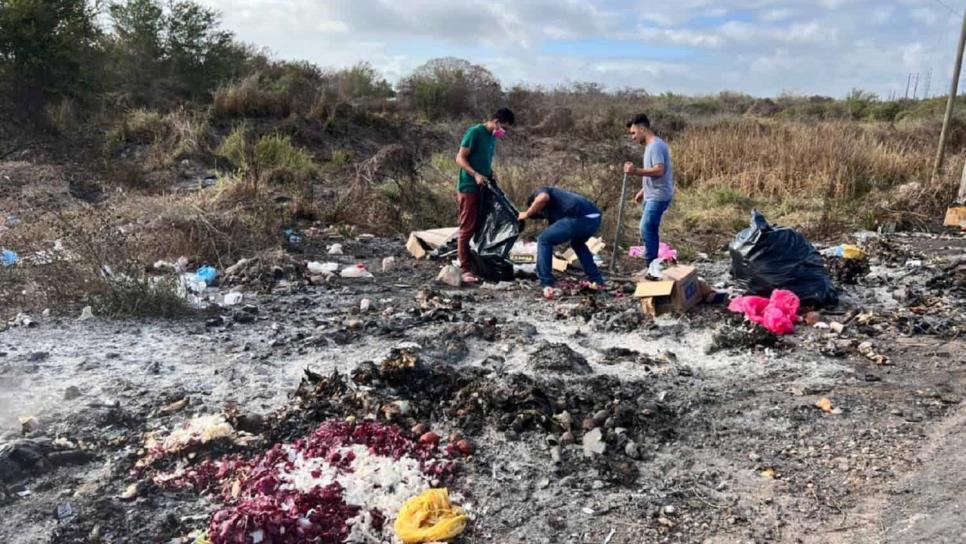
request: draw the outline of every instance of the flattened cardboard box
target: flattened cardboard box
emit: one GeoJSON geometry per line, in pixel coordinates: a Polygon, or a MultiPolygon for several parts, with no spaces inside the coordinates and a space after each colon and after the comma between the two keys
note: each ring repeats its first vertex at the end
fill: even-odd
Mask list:
{"type": "Polygon", "coordinates": [[[456,238],[458,234],[458,228],[453,227],[411,232],[407,241],[406,248],[414,258],[419,259],[426,257],[428,253],[456,238]]]}
{"type": "Polygon", "coordinates": [[[669,312],[684,313],[701,301],[702,297],[701,286],[694,267],[686,266],[676,266],[665,270],[662,275],[665,279],[658,281],[644,281],[638,283],[634,296],[641,299],[642,310],[646,313],[655,317],[669,312]]]}

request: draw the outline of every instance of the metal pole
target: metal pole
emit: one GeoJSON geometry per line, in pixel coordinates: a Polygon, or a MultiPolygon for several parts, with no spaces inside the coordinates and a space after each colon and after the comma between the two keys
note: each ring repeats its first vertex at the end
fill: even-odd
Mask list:
{"type": "Polygon", "coordinates": [[[966,44],[966,11],[964,11],[964,15],[951,84],[950,92],[947,101],[946,109],[935,162],[932,175],[932,179],[938,177],[942,166],[948,134],[948,127],[952,117],[954,104],[956,99],[959,79],[964,51],[964,44],[966,44]]]}
{"type": "Polygon", "coordinates": [[[612,258],[610,266],[610,272],[613,273],[616,268],[617,259],[619,251],[619,245],[620,237],[623,226],[623,220],[626,196],[626,190],[628,174],[625,172],[623,176],[620,201],[619,202],[619,209],[618,218],[615,230],[615,238],[612,253],[612,258]]]}

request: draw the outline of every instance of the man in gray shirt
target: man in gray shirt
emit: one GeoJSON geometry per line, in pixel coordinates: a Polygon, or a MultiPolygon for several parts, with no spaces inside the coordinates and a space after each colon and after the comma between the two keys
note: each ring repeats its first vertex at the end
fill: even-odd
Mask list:
{"type": "Polygon", "coordinates": [[[649,120],[645,114],[637,114],[626,124],[632,140],[645,146],[642,168],[638,168],[630,161],[624,163],[624,172],[630,175],[642,176],[642,188],[634,197],[635,202],[643,204],[643,213],[640,226],[642,241],[645,247],[646,266],[657,258],[659,245],[659,229],[662,216],[669,206],[674,195],[673,174],[670,151],[665,141],[657,136],[651,128],[649,120]]]}

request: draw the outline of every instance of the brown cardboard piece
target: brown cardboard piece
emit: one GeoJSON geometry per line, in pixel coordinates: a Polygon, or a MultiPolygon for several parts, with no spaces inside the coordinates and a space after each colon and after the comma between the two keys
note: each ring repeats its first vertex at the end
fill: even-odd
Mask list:
{"type": "Polygon", "coordinates": [[[961,206],[949,207],[947,210],[944,222],[944,226],[951,227],[961,227],[966,226],[966,205],[959,205],[961,206]]]}
{"type": "MultiPolygon", "coordinates": [[[[568,248],[560,257],[554,256],[552,266],[554,270],[561,272],[565,272],[570,265],[580,260],[572,248],[568,248]]],[[[591,237],[587,242],[588,249],[595,255],[599,254],[607,245],[601,238],[595,237],[591,237]]]]}
{"type": "Polygon", "coordinates": [[[405,246],[414,258],[419,259],[426,257],[429,252],[443,245],[456,238],[458,234],[458,228],[454,227],[452,228],[443,228],[411,232],[405,246]]]}
{"type": "Polygon", "coordinates": [[[663,271],[664,280],[656,281],[645,281],[639,282],[633,296],[641,299],[642,310],[646,313],[655,317],[669,312],[682,313],[686,312],[702,300],[701,286],[695,268],[688,266],[674,266],[663,271]]]}

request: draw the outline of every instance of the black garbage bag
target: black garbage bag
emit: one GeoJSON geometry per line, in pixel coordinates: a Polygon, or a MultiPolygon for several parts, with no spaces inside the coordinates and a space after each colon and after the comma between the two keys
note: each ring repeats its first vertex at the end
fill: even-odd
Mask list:
{"type": "Polygon", "coordinates": [[[476,230],[470,244],[472,262],[470,267],[477,276],[489,281],[510,281],[514,278],[513,265],[508,256],[521,231],[517,209],[495,182],[491,181],[488,185],[480,188],[480,206],[476,230]]]}
{"type": "Polygon", "coordinates": [[[732,261],[731,274],[741,288],[752,294],[768,297],[774,289],[784,289],[794,292],[805,306],[819,307],[832,306],[838,304],[838,294],[826,270],[823,258],[805,237],[791,228],[770,226],[760,212],[753,210],[751,227],[740,232],[729,246],[729,251],[732,261]]]}

